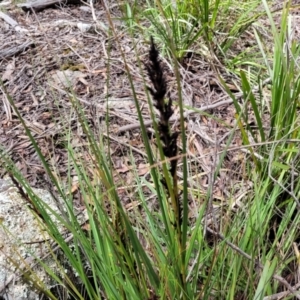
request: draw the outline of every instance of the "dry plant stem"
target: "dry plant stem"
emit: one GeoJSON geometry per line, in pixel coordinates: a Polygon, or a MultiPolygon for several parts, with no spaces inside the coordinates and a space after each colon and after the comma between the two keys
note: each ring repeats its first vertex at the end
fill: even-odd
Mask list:
{"type": "Polygon", "coordinates": [[[212,205],[213,199],[213,189],[215,182],[215,176],[214,176],[216,171],[218,162],[217,163],[218,158],[218,154],[217,147],[218,143],[217,141],[217,137],[215,136],[216,143],[215,143],[213,159],[213,163],[208,177],[209,183],[209,187],[208,189],[209,193],[209,197],[207,205],[207,210],[205,215],[204,232],[205,233],[207,229],[208,225],[208,217],[211,213],[212,216],[214,227],[216,230],[218,227],[215,215],[213,212],[213,203],[212,205]]]}
{"type": "MultiPolygon", "coordinates": [[[[251,261],[254,261],[256,266],[263,271],[264,267],[259,261],[258,261],[253,258],[238,247],[232,243],[227,240],[220,232],[217,232],[207,227],[207,231],[224,241],[227,245],[240,254],[244,257],[251,261]]],[[[289,293],[293,294],[297,299],[300,299],[300,292],[295,289],[299,287],[297,283],[296,287],[292,287],[282,276],[275,274],[271,276],[274,277],[272,278],[283,284],[289,291],[289,293]]]]}
{"type": "MultiPolygon", "coordinates": [[[[282,292],[268,296],[264,297],[263,300],[275,300],[284,299],[290,295],[291,294],[290,291],[284,291],[286,292],[282,292]]],[[[300,283],[298,283],[292,288],[297,289],[300,287],[300,283]]]]}
{"type": "MultiPolygon", "coordinates": [[[[193,110],[189,110],[184,113],[184,116],[185,118],[193,114],[197,114],[197,113],[206,111],[212,109],[216,108],[223,105],[228,105],[232,103],[233,101],[230,99],[222,101],[213,104],[211,105],[204,106],[200,108],[197,108],[197,111],[193,110]]],[[[118,133],[121,133],[125,131],[129,131],[135,129],[140,128],[140,124],[129,124],[131,125],[126,125],[119,128],[118,133]]],[[[181,116],[178,116],[170,118],[170,123],[173,123],[179,120],[181,116]]],[[[143,123],[145,127],[150,127],[153,123],[152,119],[143,123]]]]}
{"type": "Polygon", "coordinates": [[[94,22],[97,22],[97,20],[93,4],[93,0],[90,0],[89,3],[92,13],[92,17],[94,22]]]}
{"type": "MultiPolygon", "coordinates": [[[[104,112],[106,111],[105,102],[104,104],[96,103],[92,103],[79,97],[76,94],[76,96],[72,93],[66,91],[53,84],[48,83],[48,85],[52,88],[69,97],[72,98],[76,97],[76,100],[86,105],[98,108],[100,111],[104,112]]],[[[119,113],[119,112],[110,111],[110,113],[111,113],[128,121],[128,119],[124,117],[124,115],[119,113]]],[[[113,98],[114,101],[116,101],[124,99],[125,98],[113,98]]],[[[99,100],[104,102],[107,100],[103,98],[99,100]]],[[[128,98],[128,100],[133,100],[129,98],[128,98]]],[[[127,101],[127,98],[126,99],[127,101]]]]}
{"type": "MultiPolygon", "coordinates": [[[[218,151],[217,154],[219,155],[223,153],[225,151],[229,152],[230,151],[236,151],[240,150],[243,151],[245,147],[246,148],[271,144],[272,144],[276,143],[273,141],[269,141],[271,142],[252,143],[254,144],[231,147],[230,147],[224,150],[218,151]]],[[[182,154],[169,158],[166,158],[166,159],[156,163],[156,164],[149,166],[149,169],[152,168],[156,167],[168,162],[182,158],[184,155],[182,154]]],[[[143,152],[128,144],[121,142],[117,139],[112,137],[105,134],[102,135],[104,135],[108,138],[109,138],[121,144],[130,148],[140,154],[144,156],[146,156],[147,155],[143,152]]],[[[296,139],[288,139],[290,140],[285,140],[285,142],[295,143],[296,142],[300,143],[300,140],[296,139]]],[[[198,159],[204,158],[211,155],[211,153],[207,153],[209,154],[205,154],[198,157],[197,158],[198,159]]],[[[188,153],[184,156],[188,156],[192,154],[190,154],[188,153]]],[[[193,155],[192,155],[195,158],[197,157],[193,155]]]]}
{"type": "MultiPolygon", "coordinates": [[[[188,117],[190,115],[205,111],[219,107],[223,105],[228,105],[232,103],[233,101],[232,99],[228,99],[226,100],[220,101],[216,103],[198,108],[195,108],[199,111],[197,112],[194,110],[189,110],[184,113],[184,117],[188,117]]],[[[130,124],[119,128],[119,133],[135,129],[140,128],[140,124],[130,124]]],[[[244,95],[241,91],[233,96],[237,99],[241,99],[244,95]]],[[[271,78],[268,78],[262,82],[261,86],[265,86],[267,84],[271,82],[271,78]]],[[[153,121],[151,119],[150,121],[144,122],[145,127],[148,127],[152,125],[153,121]]],[[[170,121],[172,123],[179,120],[180,116],[178,116],[171,118],[170,121]]],[[[252,90],[253,93],[258,91],[260,88],[260,86],[255,86],[252,90]]]]}
{"type": "Polygon", "coordinates": [[[36,78],[36,77],[38,74],[40,78],[42,76],[46,73],[46,69],[42,67],[43,68],[39,68],[39,69],[34,75],[31,79],[31,80],[26,83],[20,91],[21,94],[25,89],[26,89],[33,83],[36,78]]]}
{"type": "Polygon", "coordinates": [[[117,143],[127,147],[139,154],[143,156],[143,157],[147,157],[147,154],[144,152],[134,147],[127,143],[123,142],[116,138],[112,136],[107,134],[104,132],[102,132],[102,135],[109,139],[110,139],[116,142],[117,143]]]}
{"type": "Polygon", "coordinates": [[[11,110],[13,109],[10,104],[7,98],[7,95],[5,91],[0,87],[0,91],[1,91],[3,96],[2,99],[4,110],[6,114],[7,119],[8,121],[12,121],[12,115],[11,110]]]}
{"type": "MultiPolygon", "coordinates": [[[[234,151],[238,150],[245,149],[252,147],[267,145],[269,145],[274,144],[279,142],[277,141],[264,141],[266,142],[255,143],[251,143],[253,144],[238,146],[230,147],[225,151],[234,151]]],[[[286,143],[300,143],[300,139],[287,139],[283,141],[286,143]]],[[[217,153],[221,153],[225,150],[223,150],[217,153]]]]}
{"type": "Polygon", "coordinates": [[[102,33],[104,33],[107,37],[108,35],[108,29],[103,22],[99,21],[96,16],[95,11],[93,4],[93,0],[90,0],[89,3],[90,9],[91,7],[93,21],[98,25],[102,33]]]}
{"type": "Polygon", "coordinates": [[[78,51],[75,50],[72,46],[67,43],[65,44],[81,59],[83,63],[86,67],[89,73],[93,73],[92,72],[90,68],[86,61],[78,52],[78,51]]]}

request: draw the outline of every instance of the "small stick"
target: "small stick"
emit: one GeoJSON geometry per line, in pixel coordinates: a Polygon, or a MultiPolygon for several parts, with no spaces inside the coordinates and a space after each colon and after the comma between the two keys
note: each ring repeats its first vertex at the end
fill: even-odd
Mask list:
{"type": "MultiPolygon", "coordinates": [[[[189,110],[184,113],[184,116],[185,118],[193,114],[206,111],[223,105],[227,105],[232,103],[233,101],[230,99],[222,101],[210,105],[204,106],[200,108],[197,108],[197,111],[193,110],[189,110]]],[[[123,126],[119,128],[118,133],[119,133],[132,130],[135,129],[140,128],[141,125],[139,124],[132,124],[124,126],[123,126]]],[[[172,123],[173,123],[179,120],[180,116],[179,115],[175,117],[171,117],[169,121],[172,123]]],[[[151,120],[149,121],[144,122],[144,126],[146,127],[150,127],[152,125],[153,121],[151,120]]]]}
{"type": "MultiPolygon", "coordinates": [[[[197,110],[198,111],[193,110],[189,110],[184,113],[185,118],[190,115],[193,114],[206,111],[212,109],[216,108],[223,105],[228,105],[232,103],[234,101],[231,99],[227,99],[229,100],[224,100],[210,105],[204,106],[200,108],[196,108],[197,110]]],[[[121,133],[125,131],[129,131],[135,129],[140,128],[141,124],[131,124],[119,128],[118,133],[121,133]]],[[[243,97],[245,95],[241,92],[234,94],[235,99],[239,99],[243,97]]],[[[262,82],[261,86],[265,86],[267,84],[271,82],[271,78],[268,78],[262,82]]],[[[179,120],[180,116],[176,116],[178,117],[171,117],[169,121],[172,123],[179,120]]],[[[151,119],[150,121],[144,122],[144,126],[147,127],[151,126],[153,122],[151,119]]],[[[260,85],[256,86],[252,89],[252,93],[258,91],[260,87],[260,85]]]]}

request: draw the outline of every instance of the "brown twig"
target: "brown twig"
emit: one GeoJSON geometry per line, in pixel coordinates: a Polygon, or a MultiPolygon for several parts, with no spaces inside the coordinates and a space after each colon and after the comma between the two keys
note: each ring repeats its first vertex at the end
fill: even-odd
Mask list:
{"type": "MultiPolygon", "coordinates": [[[[283,292],[282,292],[271,295],[264,297],[263,300],[277,300],[284,299],[291,294],[290,291],[285,291],[283,292]]],[[[298,289],[300,287],[300,283],[298,283],[294,286],[293,287],[294,289],[298,289]]]]}
{"type": "MultiPolygon", "coordinates": [[[[212,109],[216,108],[223,105],[228,105],[232,103],[233,101],[230,99],[222,101],[210,105],[204,106],[200,108],[196,108],[195,110],[189,110],[184,113],[184,116],[185,118],[193,114],[201,113],[202,112],[212,109]]],[[[141,125],[137,123],[138,124],[132,124],[123,126],[119,128],[118,133],[122,133],[123,132],[128,131],[142,127],[141,126],[141,125]]],[[[174,116],[176,117],[171,117],[169,121],[171,123],[173,123],[179,120],[180,118],[180,116],[174,116]]],[[[143,123],[145,127],[150,127],[153,123],[152,119],[143,123]]]]}
{"type": "MultiPolygon", "coordinates": [[[[184,113],[185,118],[193,114],[201,113],[202,112],[219,107],[223,105],[228,105],[232,103],[233,101],[230,97],[229,99],[220,101],[216,103],[210,105],[206,105],[199,108],[195,108],[194,110],[189,110],[184,113]]],[[[129,124],[131,125],[126,125],[119,128],[118,133],[123,133],[121,132],[129,131],[135,129],[140,128],[141,124],[129,124]]],[[[180,119],[180,116],[173,116],[170,120],[169,119],[170,123],[174,123],[180,119]]],[[[245,95],[241,92],[237,92],[239,93],[234,94],[235,99],[240,99],[245,95]]],[[[268,78],[262,82],[261,86],[265,86],[266,84],[270,83],[271,80],[272,79],[268,78]]],[[[151,126],[153,123],[152,119],[151,121],[144,122],[144,126],[147,127],[151,126]]],[[[252,90],[252,92],[257,92],[260,88],[260,86],[255,86],[252,90]]],[[[226,96],[225,99],[227,98],[226,96]]]]}

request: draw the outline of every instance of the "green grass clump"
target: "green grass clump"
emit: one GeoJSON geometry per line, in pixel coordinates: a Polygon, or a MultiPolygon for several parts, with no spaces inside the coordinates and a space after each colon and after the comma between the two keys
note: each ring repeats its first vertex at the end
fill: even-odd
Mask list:
{"type": "Polygon", "coordinates": [[[199,54],[208,60],[216,62],[222,60],[229,66],[233,66],[238,68],[243,64],[253,64],[253,61],[247,60],[248,52],[231,55],[230,51],[234,43],[238,41],[245,31],[257,20],[264,14],[258,7],[261,1],[223,1],[195,0],[191,1],[163,0],[149,0],[143,5],[136,2],[126,4],[125,15],[126,22],[130,29],[135,33],[140,32],[146,37],[153,36],[158,43],[162,46],[162,54],[173,55],[180,61],[188,54],[194,53],[199,54]]]}
{"type": "MultiPolygon", "coordinates": [[[[72,299],[260,299],[281,293],[289,300],[297,294],[293,280],[286,280],[285,274],[294,275],[299,267],[299,256],[297,252],[299,215],[299,205],[300,184],[297,179],[299,171],[299,118],[297,114],[300,90],[298,61],[299,48],[295,42],[289,40],[290,32],[288,20],[289,4],[282,9],[280,31],[276,26],[267,2],[263,1],[264,13],[255,12],[259,1],[217,1],[193,0],[189,1],[146,1],[143,13],[137,8],[138,2],[123,6],[127,28],[132,36],[141,31],[145,40],[151,35],[162,45],[162,54],[168,53],[169,62],[173,67],[176,81],[180,119],[178,129],[173,129],[169,124],[174,111],[174,104],[168,94],[167,82],[156,45],[151,38],[148,62],[145,69],[138,59],[139,71],[144,81],[154,130],[155,148],[149,138],[136,92],[135,84],[118,36],[111,21],[111,30],[125,65],[136,107],[150,175],[148,179],[138,175],[138,167],[135,163],[133,153],[129,153],[133,172],[132,186],[120,185],[116,177],[109,151],[109,142],[102,133],[98,137],[89,124],[84,111],[76,97],[71,97],[72,105],[87,141],[88,149],[74,149],[71,145],[72,135],[68,135],[67,149],[70,169],[73,165],[78,179],[80,193],[86,209],[87,218],[82,225],[75,214],[72,199],[70,173],[67,185],[61,182],[42,154],[34,138],[11,98],[7,96],[27,133],[65,210],[65,214],[59,215],[37,197],[8,156],[2,155],[1,159],[11,177],[19,184],[30,199],[35,212],[41,217],[41,225],[58,245],[70,272],[65,272],[64,263],[50,250],[56,265],[55,271],[40,260],[41,265],[54,281],[60,285],[72,299]],[[216,62],[213,53],[225,62],[233,45],[262,14],[268,15],[274,44],[273,52],[266,46],[254,28],[254,33],[262,59],[261,74],[241,67],[235,80],[242,95],[239,99],[228,87],[220,74],[219,78],[228,94],[232,98],[235,110],[235,123],[211,171],[209,184],[206,193],[190,188],[189,167],[181,76],[179,63],[194,46],[203,43],[202,50],[210,54],[204,57],[212,64],[216,62]],[[247,150],[244,174],[239,174],[238,180],[232,188],[240,190],[238,198],[234,192],[225,199],[226,203],[217,207],[213,205],[212,196],[214,185],[229,152],[234,150],[230,144],[235,134],[240,136],[242,144],[239,148],[247,150]],[[121,197],[120,188],[130,195],[137,204],[131,211],[125,207],[121,197]],[[198,201],[195,221],[189,218],[191,199],[198,201]],[[72,242],[67,242],[62,232],[57,229],[62,226],[72,235],[72,242]],[[235,8],[233,19],[224,24],[225,17],[235,8]],[[156,206],[150,206],[147,193],[154,197],[156,206]],[[269,79],[269,90],[262,84],[261,77],[269,79]],[[150,25],[148,34],[144,32],[146,24],[150,25]],[[88,155],[81,156],[80,151],[87,151],[88,155]],[[182,172],[182,179],[177,178],[178,172],[182,172]],[[76,275],[77,281],[72,281],[72,275],[76,275]],[[146,77],[151,82],[149,87],[146,83],[146,77]],[[251,116],[254,124],[248,124],[251,116]],[[224,34],[223,39],[217,37],[224,34]]],[[[58,299],[54,292],[28,276],[27,280],[51,299],[58,299]]],[[[26,272],[34,273],[29,267],[26,272]]]]}

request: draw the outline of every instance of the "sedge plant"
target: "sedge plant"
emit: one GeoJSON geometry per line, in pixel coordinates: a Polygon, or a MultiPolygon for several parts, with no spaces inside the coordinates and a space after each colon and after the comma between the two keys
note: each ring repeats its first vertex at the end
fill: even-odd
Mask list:
{"type": "MultiPolygon", "coordinates": [[[[250,201],[245,211],[236,215],[232,222],[232,228],[239,228],[238,236],[243,232],[241,239],[236,237],[240,248],[253,257],[261,256],[261,261],[265,268],[258,282],[255,274],[248,279],[247,286],[258,284],[255,290],[248,289],[245,295],[259,299],[283,289],[282,284],[272,277],[275,273],[280,274],[289,272],[293,273],[299,266],[294,251],[293,243],[299,241],[299,235],[296,228],[299,221],[299,184],[295,181],[294,172],[299,169],[299,119],[297,115],[297,108],[299,100],[299,67],[297,61],[299,51],[295,41],[291,40],[291,29],[289,21],[289,2],[282,10],[280,30],[277,29],[271,12],[266,1],[263,1],[271,26],[274,42],[273,53],[266,52],[263,41],[255,31],[257,41],[265,61],[265,66],[270,84],[270,91],[258,82],[258,90],[251,87],[250,81],[245,72],[240,71],[241,89],[244,95],[244,103],[241,105],[229,90],[235,104],[237,115],[237,122],[244,144],[249,150],[250,161],[248,176],[254,184],[253,191],[249,193],[250,201]],[[248,126],[250,113],[256,122],[255,127],[248,126]],[[254,165],[255,169],[251,169],[250,165],[254,165]],[[243,215],[242,219],[238,219],[243,215]]],[[[232,264],[238,269],[232,269],[228,274],[235,274],[243,279],[242,273],[244,268],[241,257],[236,257],[237,263],[232,264]]],[[[234,295],[236,287],[231,285],[231,295],[234,295]]],[[[234,229],[230,235],[235,239],[234,229]]],[[[252,263],[253,267],[256,263],[253,259],[252,263]]]]}
{"type": "MultiPolygon", "coordinates": [[[[152,40],[149,55],[148,74],[153,85],[149,90],[153,97],[154,105],[160,113],[160,119],[157,125],[157,141],[161,161],[171,160],[162,164],[162,170],[157,167],[151,167],[152,176],[156,189],[152,189],[157,197],[160,212],[151,211],[141,195],[141,205],[144,215],[134,217],[137,222],[125,211],[118,193],[110,161],[105,152],[105,143],[104,139],[97,140],[85,117],[83,109],[75,96],[70,98],[84,133],[89,143],[88,160],[84,161],[80,153],[81,149],[72,149],[70,134],[67,146],[69,166],[73,166],[78,178],[79,188],[86,210],[86,219],[81,222],[75,215],[71,190],[71,182],[66,186],[62,184],[41,152],[33,136],[19,112],[11,97],[7,95],[11,105],[16,112],[41,161],[49,180],[53,186],[53,196],[66,214],[60,214],[56,212],[39,198],[17,169],[8,156],[3,155],[1,159],[13,181],[18,185],[20,193],[26,196],[41,226],[60,249],[58,253],[49,246],[49,252],[57,267],[49,267],[37,254],[31,253],[47,273],[61,288],[56,290],[35,283],[35,288],[52,299],[58,299],[63,290],[65,294],[75,299],[149,299],[157,298],[168,299],[174,298],[191,299],[197,291],[197,277],[189,275],[194,285],[187,281],[189,258],[195,255],[195,251],[203,239],[201,232],[195,231],[188,247],[187,212],[187,204],[178,189],[177,177],[177,139],[180,133],[170,131],[169,120],[173,113],[172,102],[166,95],[167,86],[159,60],[158,51],[152,40]],[[137,234],[136,227],[142,232],[151,251],[145,249],[137,234]],[[62,226],[71,236],[71,241],[65,239],[65,232],[59,231],[62,226]],[[89,169],[94,173],[92,180],[89,169]],[[77,281],[71,280],[75,276],[77,281]],[[58,257],[64,257],[63,261],[58,257]]],[[[34,284],[34,268],[28,264],[26,271],[28,284],[34,284]]],[[[199,267],[203,255],[196,255],[194,266],[199,267]]],[[[149,161],[153,161],[151,150],[148,144],[149,161]]],[[[139,182],[138,194],[142,195],[143,191],[139,182]]]]}
{"type": "MultiPolygon", "coordinates": [[[[157,48],[153,41],[150,42],[149,61],[146,67],[151,84],[148,104],[154,127],[155,142],[159,153],[156,157],[147,134],[130,70],[126,68],[137,110],[151,178],[139,177],[137,167],[133,166],[135,191],[131,193],[140,206],[131,213],[123,205],[118,188],[129,189],[123,182],[117,182],[108,150],[110,141],[101,134],[95,135],[76,96],[69,97],[88,142],[88,148],[73,149],[71,142],[71,132],[68,136],[67,150],[70,169],[74,166],[87,217],[80,222],[74,212],[70,171],[67,185],[62,184],[41,152],[34,138],[11,98],[7,96],[32,143],[57,194],[57,200],[65,209],[66,214],[61,215],[48,206],[36,195],[7,155],[2,155],[1,159],[10,175],[26,193],[41,225],[60,249],[60,255],[49,246],[49,251],[56,265],[55,270],[34,254],[36,259],[55,283],[59,285],[72,299],[260,299],[284,291],[290,298],[297,292],[282,276],[287,272],[293,273],[293,264],[297,266],[292,245],[298,241],[299,208],[297,201],[299,194],[299,183],[294,179],[299,169],[298,141],[299,137],[297,111],[299,88],[297,57],[298,49],[293,42],[286,48],[288,21],[288,10],[283,10],[281,32],[273,26],[274,54],[272,64],[259,37],[257,42],[264,53],[266,69],[271,79],[271,97],[269,102],[264,101],[262,88],[258,96],[245,72],[240,73],[241,89],[243,93],[243,104],[227,89],[233,99],[236,111],[236,124],[211,179],[217,178],[232,137],[239,130],[241,134],[243,146],[249,150],[246,164],[247,178],[242,178],[235,188],[243,191],[237,202],[239,208],[235,213],[225,204],[219,226],[205,228],[203,221],[210,198],[210,191],[204,197],[202,192],[191,192],[188,182],[186,143],[182,98],[178,60],[190,45],[185,39],[197,29],[192,20],[198,17],[193,9],[190,13],[191,20],[179,29],[174,27],[178,13],[188,8],[175,1],[166,4],[166,11],[158,6],[159,11],[167,22],[152,23],[157,26],[167,26],[156,31],[165,39],[176,78],[180,115],[180,130],[171,131],[169,121],[173,113],[173,103],[166,91],[167,87],[157,48]],[[190,224],[188,218],[188,206],[189,196],[201,201],[194,224],[190,224]],[[156,210],[149,206],[145,188],[152,193],[157,204],[156,210]],[[182,193],[179,189],[178,169],[179,158],[183,163],[182,193]],[[246,126],[251,108],[256,122],[256,128],[246,126]],[[57,229],[63,226],[73,239],[66,240],[64,233],[57,229]],[[268,113],[270,117],[266,130],[265,117],[268,113]],[[212,244],[207,241],[209,232],[213,237],[212,244]],[[159,115],[156,121],[154,108],[159,115]],[[248,189],[242,190],[246,181],[248,189]],[[86,150],[87,156],[79,155],[86,150]],[[177,145],[181,142],[182,152],[177,145]]],[[[202,12],[199,30],[190,39],[196,41],[200,35],[211,41],[220,11],[221,2],[200,1],[202,12]]],[[[57,291],[35,281],[35,287],[51,299],[61,299],[57,291]]],[[[34,269],[29,265],[25,274],[34,274],[34,269]]],[[[126,66],[126,57],[120,46],[122,58],[126,66]]],[[[272,16],[265,1],[264,2],[267,15],[272,16]]],[[[150,15],[157,21],[154,10],[149,10],[150,15]]],[[[28,283],[34,283],[34,277],[27,276],[28,283]]],[[[230,38],[222,46],[226,50],[230,38]]],[[[113,33],[118,44],[118,35],[113,33]]],[[[243,21],[243,25],[247,28],[248,23],[243,21]]],[[[234,34],[241,34],[238,29],[234,34]]]]}
{"type": "Polygon", "coordinates": [[[136,4],[127,3],[124,15],[124,17],[131,30],[138,31],[147,36],[152,35],[162,46],[162,54],[171,58],[173,50],[169,47],[171,40],[175,46],[175,56],[180,61],[190,53],[196,53],[202,55],[210,61],[216,57],[226,63],[227,67],[239,68],[243,65],[254,63],[245,57],[249,57],[249,53],[234,55],[230,53],[233,44],[237,42],[246,30],[258,19],[266,12],[257,9],[261,2],[256,0],[250,1],[223,1],[195,0],[191,1],[163,0],[148,0],[139,11],[136,4]],[[231,16],[229,21],[228,15],[231,16]]]}

